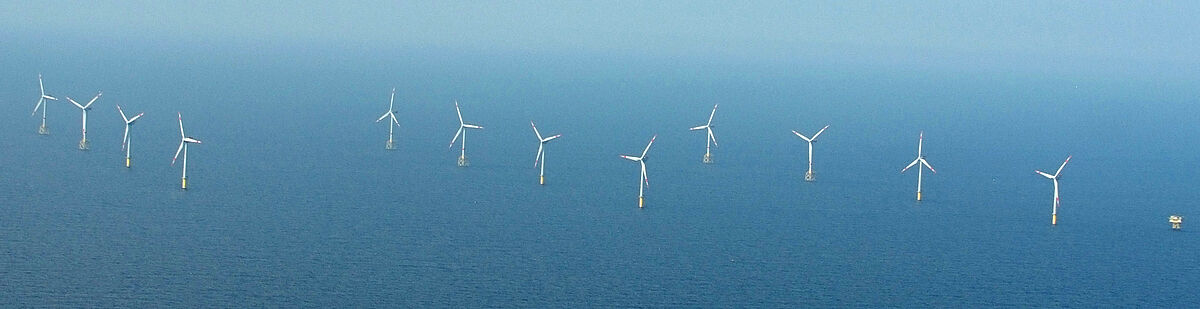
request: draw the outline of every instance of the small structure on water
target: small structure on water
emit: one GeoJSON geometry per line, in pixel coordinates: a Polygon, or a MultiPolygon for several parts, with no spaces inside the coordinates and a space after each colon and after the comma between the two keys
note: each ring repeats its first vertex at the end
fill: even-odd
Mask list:
{"type": "Polygon", "coordinates": [[[1180,230],[1181,228],[1182,221],[1183,217],[1179,215],[1171,215],[1168,220],[1171,225],[1172,229],[1176,230],[1180,230]]]}

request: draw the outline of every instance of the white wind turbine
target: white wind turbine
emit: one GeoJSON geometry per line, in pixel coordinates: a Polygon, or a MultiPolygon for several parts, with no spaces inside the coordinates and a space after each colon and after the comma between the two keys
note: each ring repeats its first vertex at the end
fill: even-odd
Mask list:
{"type": "Polygon", "coordinates": [[[389,110],[377,119],[376,123],[381,121],[390,117],[388,140],[387,140],[385,148],[390,150],[394,149],[393,136],[393,131],[394,127],[399,126],[393,107],[394,100],[395,88],[393,88],[391,94],[391,98],[389,104],[389,110]]]}
{"type": "Polygon", "coordinates": [[[144,113],[140,113],[131,118],[127,117],[126,116],[120,106],[116,104],[116,108],[117,108],[125,123],[125,127],[124,136],[122,142],[122,149],[126,151],[125,165],[128,169],[131,165],[131,139],[129,135],[130,129],[134,122],[136,121],[144,115],[144,113]]]}
{"type": "Polygon", "coordinates": [[[173,159],[172,166],[173,166],[181,151],[183,153],[182,182],[181,188],[187,190],[187,145],[192,143],[201,144],[201,141],[185,135],[183,127],[181,112],[179,114],[179,121],[181,137],[181,142],[173,159]]]}
{"type": "Polygon", "coordinates": [[[466,129],[483,129],[482,126],[466,123],[463,120],[458,102],[455,101],[456,112],[460,121],[460,125],[456,134],[450,143],[449,147],[451,149],[460,136],[462,137],[461,152],[460,156],[458,159],[458,166],[463,167],[468,166],[469,162],[465,156],[465,141],[466,129]]]}
{"type": "Polygon", "coordinates": [[[620,155],[622,158],[640,163],[641,172],[639,182],[639,208],[642,208],[644,204],[644,188],[648,186],[648,178],[646,170],[646,164],[647,154],[656,137],[655,134],[649,142],[641,155],[642,156],[635,157],[628,155],[620,155]]]}
{"type": "Polygon", "coordinates": [[[1061,172],[1065,166],[1071,158],[1069,155],[1068,157],[1062,164],[1055,174],[1051,175],[1047,173],[1043,172],[1039,170],[1035,170],[1036,173],[1041,175],[1052,180],[1054,185],[1054,195],[1052,215],[1052,225],[1056,225],[1057,219],[1057,210],[1060,205],[1059,194],[1059,186],[1058,181],[1061,175],[1061,172]]]}
{"type": "Polygon", "coordinates": [[[713,133],[712,128],[712,123],[713,117],[717,108],[717,104],[715,103],[707,123],[704,125],[693,127],[689,129],[693,131],[698,130],[706,130],[707,134],[706,143],[706,152],[702,160],[703,163],[712,163],[713,161],[711,157],[711,146],[717,145],[717,142],[713,133]]]}
{"type": "Polygon", "coordinates": [[[46,109],[48,106],[48,100],[52,100],[57,101],[58,99],[56,97],[49,95],[45,92],[41,74],[38,75],[39,87],[41,95],[34,110],[31,114],[31,116],[36,115],[36,113],[40,108],[43,112],[41,125],[38,130],[38,133],[42,135],[48,135],[49,133],[48,127],[46,125],[46,109]]]}
{"type": "Polygon", "coordinates": [[[820,134],[827,129],[830,125],[827,125],[820,130],[810,138],[805,136],[795,130],[791,131],[797,136],[804,140],[808,143],[808,170],[805,175],[805,180],[810,182],[815,180],[815,176],[813,172],[813,143],[815,143],[820,134]]]}
{"type": "Polygon", "coordinates": [[[544,184],[544,165],[545,161],[544,156],[544,145],[548,142],[561,136],[561,134],[551,136],[544,138],[540,135],[540,132],[536,129],[536,125],[531,120],[531,126],[533,130],[539,141],[539,145],[536,157],[535,158],[535,167],[539,167],[539,161],[541,168],[539,174],[539,184],[544,184]]]}
{"type": "Polygon", "coordinates": [[[91,109],[91,105],[102,95],[102,92],[98,92],[98,94],[85,105],[80,104],[69,97],[67,97],[68,101],[69,101],[76,106],[81,109],[82,113],[82,137],[79,143],[79,149],[84,150],[89,149],[89,145],[86,134],[87,115],[89,110],[91,109]]]}
{"type": "MultiPolygon", "coordinates": [[[[901,173],[905,172],[908,169],[919,163],[925,167],[931,170],[931,172],[936,173],[936,172],[928,163],[925,159],[922,152],[923,136],[923,131],[919,135],[918,153],[917,158],[911,163],[903,169],[902,169],[901,173]]],[[[920,166],[918,166],[918,173],[917,196],[917,201],[920,201],[922,198],[921,186],[922,178],[922,170],[920,166]]]]}

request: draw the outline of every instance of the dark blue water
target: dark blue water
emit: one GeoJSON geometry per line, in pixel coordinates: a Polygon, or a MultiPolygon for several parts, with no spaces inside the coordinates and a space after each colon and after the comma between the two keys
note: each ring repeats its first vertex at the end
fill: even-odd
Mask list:
{"type": "Polygon", "coordinates": [[[1006,72],[973,74],[808,64],[778,66],[650,58],[403,51],[381,56],[362,50],[232,52],[152,51],[141,54],[117,48],[90,53],[59,50],[55,57],[14,52],[0,83],[0,304],[18,306],[242,307],[251,306],[575,307],[580,306],[798,307],[1163,306],[1196,304],[1200,241],[1188,222],[1180,233],[1167,228],[1168,214],[1195,214],[1198,128],[1194,83],[1006,72]],[[51,136],[36,135],[39,118],[28,115],[36,101],[36,73],[44,72],[49,92],[81,99],[105,91],[88,119],[92,151],[77,151],[79,115],[75,108],[56,101],[50,107],[51,136]],[[455,167],[456,149],[445,148],[456,128],[452,100],[458,100],[468,121],[487,127],[468,136],[469,168],[455,167]],[[178,140],[175,117],[181,111],[189,134],[205,142],[189,149],[189,191],[179,190],[179,167],[169,165],[178,140]],[[897,173],[915,154],[917,133],[925,130],[927,159],[939,172],[925,175],[925,201],[914,202],[916,175],[897,173]],[[646,209],[637,209],[638,166],[616,156],[637,153],[654,133],[659,137],[650,153],[646,209]],[[147,115],[133,128],[133,169],[122,167],[121,123],[113,104],[147,115]],[[1064,170],[1059,225],[1050,226],[1052,184],[1032,170],[1053,170],[1069,155],[1076,156],[1064,170]],[[372,121],[385,110],[389,88],[397,86],[398,150],[384,151],[387,126],[372,121]],[[715,165],[700,164],[705,136],[685,129],[703,123],[713,103],[717,103],[715,165]],[[803,182],[806,145],[788,131],[810,133],[830,123],[816,146],[817,183],[803,182]],[[537,145],[529,120],[545,133],[565,135],[547,145],[547,185],[539,187],[533,162],[537,145]]]}

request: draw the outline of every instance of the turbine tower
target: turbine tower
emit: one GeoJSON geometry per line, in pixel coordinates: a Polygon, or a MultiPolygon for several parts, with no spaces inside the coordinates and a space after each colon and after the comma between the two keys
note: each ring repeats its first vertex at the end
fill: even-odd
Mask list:
{"type": "Polygon", "coordinates": [[[1059,193],[1059,186],[1058,181],[1061,176],[1061,173],[1066,164],[1068,163],[1072,156],[1068,156],[1068,157],[1062,164],[1055,174],[1051,175],[1047,173],[1043,172],[1039,170],[1035,170],[1036,173],[1041,175],[1052,180],[1054,187],[1054,195],[1052,215],[1052,225],[1056,225],[1057,219],[1057,210],[1060,206],[1059,193]]]}
{"type": "Polygon", "coordinates": [[[820,134],[824,132],[829,126],[828,124],[820,130],[810,138],[805,136],[795,130],[791,131],[797,136],[804,140],[808,143],[808,170],[805,175],[805,180],[810,182],[815,180],[815,176],[813,170],[813,143],[815,143],[820,134]]]}
{"type": "Polygon", "coordinates": [[[102,95],[102,92],[98,92],[98,94],[85,105],[80,104],[69,97],[67,97],[68,101],[69,101],[76,106],[81,109],[82,113],[82,137],[79,143],[78,148],[81,150],[89,150],[89,145],[86,134],[87,132],[86,128],[88,111],[91,109],[91,105],[102,95]]]}
{"type": "Polygon", "coordinates": [[[550,141],[557,138],[561,136],[561,134],[551,136],[544,138],[540,135],[540,132],[536,129],[536,125],[531,120],[531,126],[537,137],[539,141],[539,145],[536,157],[535,158],[535,168],[539,166],[540,161],[539,183],[540,184],[544,185],[544,165],[545,161],[544,156],[544,145],[550,141]]]}
{"type": "Polygon", "coordinates": [[[393,136],[393,128],[399,126],[398,120],[397,121],[393,107],[394,100],[395,88],[393,88],[391,94],[391,98],[389,104],[389,110],[377,119],[376,123],[381,121],[390,117],[388,140],[387,140],[385,148],[389,150],[394,149],[393,136]]]}
{"type": "Polygon", "coordinates": [[[182,182],[181,188],[185,190],[187,189],[187,145],[192,143],[201,144],[201,141],[185,135],[183,127],[181,112],[179,114],[179,121],[181,137],[181,141],[171,165],[173,166],[181,151],[183,153],[182,182]]]}
{"type": "Polygon", "coordinates": [[[140,113],[131,118],[127,117],[126,116],[120,106],[116,104],[116,107],[124,120],[125,124],[125,128],[124,135],[122,142],[122,149],[126,151],[125,164],[127,168],[131,167],[131,140],[129,134],[131,126],[140,118],[144,115],[144,113],[140,113]]]}
{"type": "Polygon", "coordinates": [[[647,154],[656,137],[655,134],[649,142],[641,155],[641,156],[636,157],[628,155],[620,155],[620,157],[629,160],[640,163],[641,172],[639,182],[639,208],[644,207],[644,188],[649,186],[645,163],[647,158],[647,154]]]}
{"type": "Polygon", "coordinates": [[[460,136],[462,137],[461,152],[460,156],[458,159],[458,166],[463,167],[469,166],[469,162],[465,156],[465,141],[466,129],[483,129],[482,126],[466,123],[463,120],[458,102],[455,101],[456,112],[458,116],[460,124],[458,131],[450,143],[449,147],[451,149],[460,136]]]}
{"type": "Polygon", "coordinates": [[[706,143],[706,152],[702,160],[703,163],[710,164],[713,162],[711,155],[711,146],[716,146],[717,142],[713,133],[712,128],[713,128],[712,123],[713,117],[717,108],[717,104],[714,104],[710,117],[705,125],[698,126],[688,129],[692,131],[699,130],[706,130],[707,134],[706,143]]]}
{"type": "Polygon", "coordinates": [[[38,134],[44,135],[48,135],[50,133],[48,128],[46,124],[46,109],[48,106],[48,100],[52,100],[57,101],[58,99],[56,97],[49,95],[45,92],[41,74],[38,75],[39,87],[41,95],[34,110],[31,114],[31,116],[36,115],[36,113],[40,108],[43,112],[41,125],[38,130],[38,134]]]}
{"type": "MultiPolygon", "coordinates": [[[[929,169],[936,174],[936,170],[929,165],[924,156],[922,152],[923,136],[923,131],[919,135],[918,153],[917,158],[911,163],[903,169],[901,170],[901,174],[918,163],[929,169]]],[[[922,184],[922,170],[920,166],[918,166],[918,173],[917,196],[917,201],[921,201],[922,199],[921,182],[922,184]]]]}

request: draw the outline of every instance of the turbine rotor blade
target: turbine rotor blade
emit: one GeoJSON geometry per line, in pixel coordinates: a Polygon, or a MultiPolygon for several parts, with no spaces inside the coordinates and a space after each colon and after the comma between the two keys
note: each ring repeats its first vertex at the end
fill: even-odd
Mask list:
{"type": "Polygon", "coordinates": [[[635,161],[636,162],[641,160],[641,158],[639,157],[635,157],[628,155],[620,155],[620,157],[631,161],[635,161]]]}
{"type": "Polygon", "coordinates": [[[1049,179],[1055,179],[1055,176],[1041,171],[1039,170],[1035,170],[1035,173],[1039,174],[1049,179]]]}
{"type": "Polygon", "coordinates": [[[531,126],[537,137],[539,141],[543,142],[545,141],[540,134],[541,133],[537,130],[536,126],[533,121],[530,121],[531,126]]]}
{"type": "Polygon", "coordinates": [[[76,106],[81,109],[84,109],[84,106],[75,101],[71,98],[70,97],[66,97],[68,101],[75,105],[76,106]]]}
{"type": "Polygon", "coordinates": [[[139,114],[131,118],[126,122],[130,124],[131,124],[140,118],[144,115],[144,111],[143,113],[139,113],[139,114]]]}
{"type": "Polygon", "coordinates": [[[543,144],[539,143],[539,147],[537,153],[535,157],[535,161],[534,166],[536,168],[539,162],[539,161],[543,154],[543,144]]]}
{"type": "Polygon", "coordinates": [[[641,173],[643,180],[645,183],[646,187],[649,187],[648,176],[647,172],[646,171],[646,166],[644,161],[639,161],[639,162],[641,166],[641,173]]]}
{"type": "Polygon", "coordinates": [[[1055,179],[1056,178],[1058,177],[1065,166],[1069,161],[1071,158],[1071,156],[1069,156],[1062,164],[1059,169],[1058,169],[1054,175],[1055,179]]]}
{"type": "Polygon", "coordinates": [[[448,147],[448,148],[452,148],[454,144],[462,133],[464,129],[461,125],[454,137],[450,143],[448,147]]]}
{"type": "Polygon", "coordinates": [[[647,156],[648,151],[654,142],[655,138],[656,140],[656,135],[654,135],[644,150],[641,157],[639,158],[645,158],[646,154],[647,156]]]}
{"type": "Polygon", "coordinates": [[[178,113],[178,120],[180,129],[181,139],[186,138],[186,136],[184,132],[184,128],[183,126],[181,113],[178,113]]]}
{"type": "Polygon", "coordinates": [[[713,143],[714,146],[719,146],[711,128],[708,128],[707,130],[707,134],[713,143]]]}
{"type": "Polygon", "coordinates": [[[483,129],[483,127],[481,126],[476,125],[472,124],[468,124],[464,123],[463,125],[462,123],[462,127],[476,129],[483,129]]]}
{"type": "Polygon", "coordinates": [[[794,134],[807,142],[811,142],[812,140],[809,138],[798,132],[794,130],[790,131],[794,134]]]}
{"type": "Polygon", "coordinates": [[[714,104],[714,106],[711,113],[710,114],[710,119],[709,117],[707,124],[706,122],[706,126],[711,126],[711,123],[715,114],[715,110],[717,109],[717,104],[714,104]]]}
{"type": "Polygon", "coordinates": [[[926,167],[931,170],[931,172],[935,173],[935,174],[937,173],[935,169],[923,158],[919,158],[920,162],[926,167]]]}
{"type": "Polygon", "coordinates": [[[124,150],[125,150],[125,148],[129,139],[128,133],[129,133],[129,127],[128,123],[125,127],[124,134],[124,136],[122,140],[122,145],[121,149],[124,150]]]}
{"type": "Polygon", "coordinates": [[[915,159],[914,160],[914,161],[901,170],[901,173],[905,172],[908,169],[919,163],[920,159],[919,157],[915,159]]]}
{"type": "Polygon", "coordinates": [[[82,107],[83,108],[87,108],[91,106],[102,94],[102,92],[98,92],[98,94],[91,99],[87,104],[82,107]]]}
{"type": "Polygon", "coordinates": [[[35,106],[35,108],[31,114],[31,116],[36,115],[36,111],[40,108],[45,100],[44,98],[40,98],[35,106]]]}
{"type": "Polygon", "coordinates": [[[130,121],[123,112],[122,108],[118,105],[116,105],[116,107],[118,110],[121,116],[127,124],[130,121]]]}
{"type": "Polygon", "coordinates": [[[545,143],[560,137],[563,135],[559,134],[557,135],[551,136],[543,139],[542,138],[541,143],[545,143]]]}
{"type": "Polygon", "coordinates": [[[465,124],[461,115],[461,113],[458,102],[456,100],[455,102],[455,106],[457,115],[460,122],[460,126],[465,124]]]}
{"type": "Polygon", "coordinates": [[[393,105],[394,103],[395,88],[392,88],[389,104],[389,112],[393,111],[394,109],[393,105]]]}
{"type": "Polygon", "coordinates": [[[830,125],[827,125],[813,135],[812,140],[814,140],[815,141],[821,133],[825,131],[829,126],[830,125]]]}
{"type": "Polygon", "coordinates": [[[388,116],[392,114],[392,111],[388,110],[390,111],[386,112],[379,117],[376,121],[376,123],[377,123],[388,117],[388,116]]]}
{"type": "Polygon", "coordinates": [[[690,128],[688,129],[692,131],[705,129],[708,128],[708,125],[700,125],[702,126],[698,126],[690,128]]]}
{"type": "Polygon", "coordinates": [[[183,149],[185,142],[181,140],[181,142],[178,147],[177,151],[172,161],[171,165],[173,166],[178,158],[178,157],[180,153],[183,149]]]}

